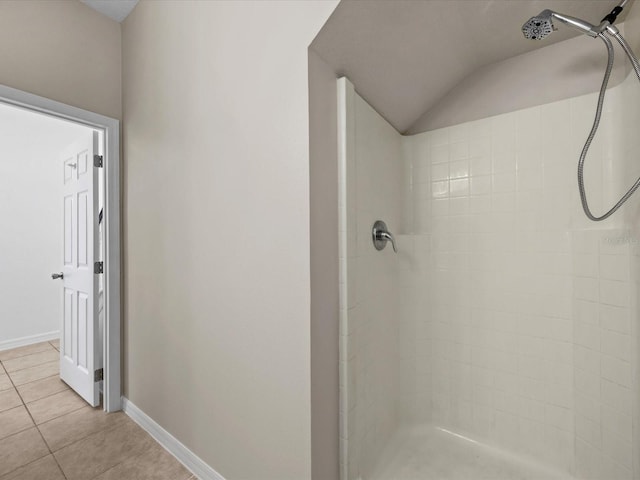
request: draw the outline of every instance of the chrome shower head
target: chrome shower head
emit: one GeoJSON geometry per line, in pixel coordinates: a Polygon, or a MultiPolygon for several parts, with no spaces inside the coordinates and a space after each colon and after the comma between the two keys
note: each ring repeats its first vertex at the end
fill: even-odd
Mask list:
{"type": "Polygon", "coordinates": [[[528,20],[521,28],[526,39],[540,40],[545,38],[553,32],[556,28],[553,22],[554,19],[558,20],[565,24],[574,28],[592,37],[598,36],[599,32],[596,26],[580,19],[548,10],[545,10],[538,15],[528,20]]]}
{"type": "Polygon", "coordinates": [[[555,28],[552,21],[552,12],[549,10],[545,10],[538,15],[528,20],[522,27],[522,31],[525,37],[525,38],[535,40],[542,40],[552,33],[555,28]]]}

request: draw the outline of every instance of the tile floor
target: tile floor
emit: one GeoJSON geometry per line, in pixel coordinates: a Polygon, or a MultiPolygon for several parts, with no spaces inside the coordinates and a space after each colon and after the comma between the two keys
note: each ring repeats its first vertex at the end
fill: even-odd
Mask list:
{"type": "Polygon", "coordinates": [[[99,408],[91,408],[59,379],[58,360],[58,342],[45,342],[0,352],[0,480],[192,480],[196,478],[122,412],[107,414],[99,408]]]}

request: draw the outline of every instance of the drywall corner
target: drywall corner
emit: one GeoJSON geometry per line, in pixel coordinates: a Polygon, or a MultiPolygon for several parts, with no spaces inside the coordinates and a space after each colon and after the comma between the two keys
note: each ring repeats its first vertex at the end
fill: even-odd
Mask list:
{"type": "Polygon", "coordinates": [[[338,220],[337,99],[336,76],[332,69],[310,48],[309,53],[310,204],[311,343],[311,418],[312,480],[339,480],[339,431],[338,424],[339,414],[338,343],[339,339],[338,250],[338,220]]]}

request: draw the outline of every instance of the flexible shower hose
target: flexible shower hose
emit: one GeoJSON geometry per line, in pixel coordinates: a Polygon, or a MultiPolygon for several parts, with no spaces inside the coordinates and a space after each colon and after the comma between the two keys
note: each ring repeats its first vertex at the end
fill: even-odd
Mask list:
{"type": "MultiPolygon", "coordinates": [[[[640,186],[640,176],[632,186],[611,209],[601,216],[597,217],[592,214],[588,205],[584,184],[583,172],[585,159],[599,126],[606,92],[614,62],[614,49],[611,41],[603,32],[598,35],[605,43],[608,53],[608,61],[599,95],[594,122],[588,137],[582,150],[578,164],[578,183],[583,210],[588,218],[593,221],[601,221],[606,219],[618,210],[640,186]]],[[[626,41],[616,29],[614,30],[607,30],[618,42],[631,62],[636,75],[640,82],[640,63],[626,41]]]]}

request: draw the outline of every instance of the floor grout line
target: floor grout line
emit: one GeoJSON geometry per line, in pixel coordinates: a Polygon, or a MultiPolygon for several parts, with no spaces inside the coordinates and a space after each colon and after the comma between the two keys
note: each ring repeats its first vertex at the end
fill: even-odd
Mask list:
{"type": "MultiPolygon", "coordinates": [[[[73,438],[72,442],[54,451],[47,441],[41,429],[41,426],[75,413],[86,408],[95,410],[89,405],[84,403],[80,406],[49,419],[38,425],[29,409],[29,405],[44,400],[69,390],[74,391],[65,384],[63,389],[27,403],[18,388],[30,385],[36,382],[43,381],[56,377],[61,380],[59,373],[27,382],[18,386],[12,377],[10,373],[16,373],[29,368],[35,369],[54,362],[45,362],[8,373],[4,361],[0,361],[0,374],[6,374],[10,386],[7,390],[12,388],[17,394],[21,404],[4,411],[22,408],[26,410],[33,425],[25,429],[7,436],[2,439],[3,441],[21,433],[28,431],[32,428],[36,429],[45,446],[48,453],[14,469],[9,472],[4,472],[3,477],[11,474],[36,462],[41,461],[50,455],[55,463],[59,472],[65,480],[70,480],[59,462],[55,454],[65,449],[75,445],[95,435],[105,434],[127,425],[126,421],[115,420],[119,424],[114,424],[107,420],[104,426],[95,431],[73,438]]],[[[140,453],[125,457],[119,456],[115,459],[118,462],[105,470],[90,478],[94,479],[128,462],[135,464],[146,454],[151,450],[152,445],[147,445],[140,453]]],[[[44,350],[40,352],[34,352],[14,358],[20,358],[29,355],[46,352],[48,350],[44,350]]],[[[188,472],[191,476],[186,477],[189,480],[197,480],[197,477],[190,472],[188,472]]],[[[55,350],[59,352],[59,350],[49,342],[50,346],[55,350]]],[[[160,444],[152,438],[153,444],[160,444]]],[[[104,415],[109,415],[105,411],[104,415]]],[[[128,466],[123,468],[128,470],[128,466]]]]}
{"type": "MultiPolygon", "coordinates": [[[[60,373],[52,375],[49,376],[34,380],[31,381],[23,384],[21,384],[15,387],[17,389],[18,387],[22,387],[36,382],[48,379],[53,377],[57,377],[61,376],[58,374],[60,373]]],[[[6,375],[12,380],[10,374],[7,373],[6,375]]]]}
{"type": "MultiPolygon", "coordinates": [[[[11,474],[22,468],[26,467],[43,459],[50,455],[51,454],[47,454],[47,455],[31,461],[14,469],[3,474],[0,478],[1,479],[6,476],[11,474]]],[[[65,479],[66,480],[66,476],[65,479]]]]}
{"type": "MultiPolygon", "coordinates": [[[[33,352],[27,353],[23,355],[19,355],[15,357],[9,359],[1,360],[3,362],[25,357],[30,355],[42,353],[46,351],[50,348],[54,348],[53,349],[58,351],[59,353],[59,350],[48,342],[45,342],[49,344],[49,347],[46,348],[40,351],[33,352]]],[[[12,350],[10,349],[8,350],[0,351],[0,357],[3,352],[4,352],[12,350]]],[[[20,348],[22,347],[17,347],[20,348]]]]}
{"type": "MultiPolygon", "coordinates": [[[[62,470],[49,446],[37,425],[22,396],[18,390],[12,379],[6,370],[1,361],[0,365],[7,375],[13,387],[20,399],[22,403],[22,407],[26,410],[33,424],[33,428],[35,428],[42,440],[49,453],[53,458],[62,473],[63,477],[67,480],[66,476],[62,470]]],[[[40,460],[48,455],[44,455],[44,456],[34,460],[13,470],[14,471],[36,461],[40,460]]],[[[25,429],[20,432],[15,433],[21,433],[29,429],[25,429]]],[[[4,438],[9,438],[9,436],[4,438]]]]}
{"type": "Polygon", "coordinates": [[[91,436],[95,435],[99,433],[109,431],[118,428],[122,427],[124,425],[112,425],[107,427],[106,427],[96,431],[94,431],[80,438],[78,438],[72,442],[57,450],[54,452],[58,452],[73,445],[74,445],[80,441],[84,440],[91,436]]]}
{"type": "MultiPolygon", "coordinates": [[[[55,395],[58,395],[67,391],[70,391],[77,395],[77,393],[75,392],[69,387],[65,385],[66,388],[57,392],[52,393],[37,399],[26,402],[27,405],[30,404],[44,400],[51,397],[55,395]]],[[[50,377],[45,377],[48,378],[52,378],[50,377]]],[[[24,385],[19,385],[22,386],[24,385]]]]}
{"type": "MultiPolygon", "coordinates": [[[[7,376],[14,390],[22,402],[22,406],[27,412],[34,426],[19,432],[15,432],[14,434],[20,433],[34,427],[40,436],[47,449],[49,454],[34,460],[33,461],[19,467],[13,471],[28,465],[45,457],[51,455],[58,468],[65,480],[69,480],[67,476],[50,446],[32,415],[26,403],[2,361],[0,361],[0,366],[7,376]]],[[[66,413],[53,418],[43,423],[43,424],[79,410],[85,407],[85,404],[83,406],[66,413]]],[[[63,390],[47,396],[46,396],[33,402],[45,399],[67,390],[63,390]]],[[[91,434],[78,439],[70,444],[71,445],[90,436],[91,434]]],[[[47,378],[55,377],[59,377],[59,374],[40,379],[38,380],[43,380],[47,378]]],[[[26,385],[38,381],[37,379],[32,382],[29,382],[20,386],[26,385]]],[[[67,387],[68,391],[72,389],[67,387]]],[[[44,363],[50,363],[49,361],[44,363]]],[[[13,408],[19,408],[19,406],[13,408]]],[[[4,438],[9,438],[10,436],[4,438]]],[[[7,472],[8,474],[12,472],[7,472]]]]}
{"type": "Polygon", "coordinates": [[[8,371],[5,365],[5,371],[6,371],[8,375],[19,372],[29,369],[33,368],[40,367],[47,364],[55,363],[59,362],[59,359],[55,359],[57,360],[52,360],[43,362],[35,365],[31,365],[27,367],[21,368],[16,370],[12,370],[11,372],[8,371]]]}
{"type": "MultiPolygon", "coordinates": [[[[26,432],[28,430],[36,426],[35,421],[34,424],[22,429],[12,433],[11,435],[8,435],[4,437],[0,437],[0,440],[3,440],[12,436],[18,433],[26,432]]],[[[10,412],[11,410],[15,410],[19,408],[24,408],[27,412],[30,418],[31,416],[30,412],[29,414],[29,409],[23,404],[3,411],[2,413],[10,412]]],[[[31,418],[32,423],[33,422],[33,418],[31,418]]]]}
{"type": "Polygon", "coordinates": [[[66,474],[62,468],[55,455],[45,438],[40,429],[38,425],[36,425],[36,428],[52,457],[57,466],[65,480],[67,480],[67,478],[66,474]]]}
{"type": "Polygon", "coordinates": [[[38,424],[37,424],[18,389],[14,386],[15,390],[23,403],[24,408],[26,409],[37,431],[46,447],[59,469],[65,479],[67,480],[66,474],[60,465],[52,450],[41,431],[38,424]]]}
{"type": "MultiPolygon", "coordinates": [[[[91,433],[67,445],[56,451],[58,452],[92,436],[100,433],[116,429],[125,426],[124,425],[114,425],[91,433]]],[[[87,480],[92,480],[102,475],[108,471],[118,466],[131,459],[135,459],[140,457],[149,451],[150,447],[139,454],[124,458],[116,464],[97,474],[89,479],[87,480]]],[[[65,479],[67,478],[65,475],[65,479]]],[[[55,453],[54,456],[55,459],[55,453]]]]}
{"type": "MultiPolygon", "coordinates": [[[[40,425],[43,425],[51,421],[55,420],[82,409],[87,405],[83,405],[81,406],[73,409],[51,418],[45,421],[38,424],[36,422],[36,427],[38,427],[38,429],[40,425]]],[[[48,398],[50,397],[46,397],[44,398],[48,398]]],[[[32,403],[34,402],[29,402],[32,403]]]]}
{"type": "Polygon", "coordinates": [[[118,463],[117,464],[110,467],[106,470],[100,473],[93,477],[91,478],[94,479],[117,467],[129,460],[136,459],[138,459],[149,451],[150,451],[151,447],[150,447],[138,454],[127,458],[118,463]]]}
{"type": "Polygon", "coordinates": [[[55,360],[51,360],[36,364],[10,371],[5,369],[7,372],[7,374],[15,373],[32,368],[39,367],[40,367],[46,364],[57,362],[60,361],[57,359],[55,360]]]}
{"type": "MultiPolygon", "coordinates": [[[[32,400],[24,404],[27,405],[49,398],[51,398],[50,397],[66,391],[69,390],[73,391],[71,388],[67,387],[65,389],[45,396],[37,399],[36,400],[32,400]]],[[[51,377],[47,377],[45,378],[49,378],[51,377]]],[[[19,385],[22,386],[24,385],[19,385]]]]}

